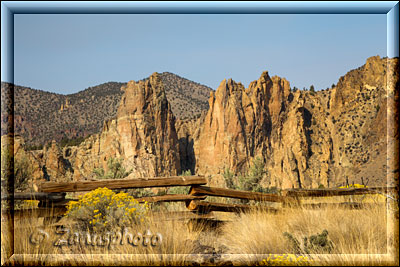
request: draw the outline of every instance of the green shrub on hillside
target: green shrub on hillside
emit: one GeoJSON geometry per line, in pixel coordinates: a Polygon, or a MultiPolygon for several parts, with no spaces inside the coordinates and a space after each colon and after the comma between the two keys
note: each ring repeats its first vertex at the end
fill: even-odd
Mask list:
{"type": "Polygon", "coordinates": [[[60,142],[60,147],[72,146],[76,146],[83,142],[86,139],[83,137],[72,138],[70,139],[66,137],[64,137],[60,142]]]}
{"type": "Polygon", "coordinates": [[[190,170],[186,170],[182,172],[183,173],[178,176],[192,176],[191,170],[189,169],[190,170]]]}
{"type": "Polygon", "coordinates": [[[129,175],[132,171],[132,170],[127,171],[123,166],[122,163],[122,159],[118,159],[110,157],[107,162],[108,171],[106,174],[103,168],[96,168],[92,171],[97,177],[99,179],[120,179],[124,178],[129,175]]]}
{"type": "Polygon", "coordinates": [[[28,189],[30,185],[30,180],[32,179],[33,169],[32,165],[31,165],[30,161],[26,155],[25,155],[21,157],[14,157],[14,190],[17,192],[22,192],[28,189]]]}
{"type": "Polygon", "coordinates": [[[170,187],[168,190],[168,194],[188,194],[189,192],[189,188],[191,187],[187,186],[173,186],[175,187],[170,187]]]}
{"type": "Polygon", "coordinates": [[[261,181],[263,177],[266,172],[264,169],[265,166],[263,160],[258,157],[254,159],[253,164],[247,174],[247,175],[243,176],[239,176],[239,186],[241,190],[257,192],[263,192],[263,190],[260,184],[261,181]]]}
{"type": "Polygon", "coordinates": [[[266,188],[262,187],[260,184],[262,180],[267,173],[265,169],[265,165],[261,157],[256,157],[253,161],[252,165],[248,171],[245,175],[236,175],[227,168],[225,170],[223,175],[225,182],[226,186],[231,189],[249,191],[253,192],[272,193],[278,193],[278,189],[276,187],[266,188]]]}
{"type": "Polygon", "coordinates": [[[226,168],[223,175],[225,182],[226,186],[231,189],[239,189],[234,180],[235,178],[234,172],[233,174],[229,169],[230,168],[226,168]]]}

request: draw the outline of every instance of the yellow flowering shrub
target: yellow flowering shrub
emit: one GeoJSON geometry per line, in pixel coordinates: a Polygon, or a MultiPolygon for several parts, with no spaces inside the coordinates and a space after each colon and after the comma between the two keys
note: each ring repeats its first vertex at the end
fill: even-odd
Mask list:
{"type": "Polygon", "coordinates": [[[261,266],[304,266],[311,265],[312,261],[312,260],[305,256],[301,256],[301,255],[298,256],[294,254],[269,254],[267,258],[262,260],[258,265],[261,266]]]}
{"type": "Polygon", "coordinates": [[[365,188],[368,186],[357,184],[349,184],[349,185],[338,187],[341,188],[365,188]]]}
{"type": "Polygon", "coordinates": [[[78,222],[78,226],[84,229],[95,230],[108,230],[112,228],[120,227],[122,228],[133,224],[137,224],[144,221],[147,212],[149,208],[148,203],[141,204],[131,196],[124,192],[116,193],[105,187],[103,188],[98,188],[82,196],[80,196],[78,201],[70,201],[67,205],[66,217],[70,218],[78,222]]]}
{"type": "Polygon", "coordinates": [[[38,206],[39,200],[24,200],[23,203],[23,207],[26,208],[37,208],[38,206]]]}

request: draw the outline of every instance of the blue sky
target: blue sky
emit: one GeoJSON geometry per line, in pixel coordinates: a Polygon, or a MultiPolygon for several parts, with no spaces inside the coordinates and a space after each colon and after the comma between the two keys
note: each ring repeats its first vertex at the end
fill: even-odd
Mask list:
{"type": "Polygon", "coordinates": [[[272,75],[284,77],[290,81],[291,85],[299,88],[308,87],[313,84],[317,90],[329,87],[350,70],[363,65],[368,57],[378,55],[382,57],[386,56],[386,14],[352,15],[306,15],[300,14],[292,15],[262,14],[240,15],[236,14],[226,15],[209,14],[205,15],[173,15],[167,14],[157,15],[139,14],[121,15],[15,14],[14,19],[14,80],[15,84],[58,93],[69,94],[109,81],[125,82],[144,78],[155,72],[169,71],[189,79],[209,86],[215,89],[224,78],[231,78],[247,87],[250,82],[257,79],[265,69],[272,75]]]}

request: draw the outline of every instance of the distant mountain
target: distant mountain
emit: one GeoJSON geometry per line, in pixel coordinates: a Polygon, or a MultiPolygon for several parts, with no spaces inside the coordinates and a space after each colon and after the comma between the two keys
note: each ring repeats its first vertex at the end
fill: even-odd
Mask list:
{"type": "Polygon", "coordinates": [[[160,74],[161,79],[165,87],[166,95],[168,100],[171,105],[173,114],[179,119],[183,120],[187,119],[191,119],[199,116],[201,112],[208,109],[208,101],[210,96],[211,88],[206,86],[189,80],[168,72],[165,72],[160,74]]]}
{"type": "MultiPolygon", "coordinates": [[[[14,133],[22,136],[28,146],[41,145],[52,140],[72,139],[80,137],[85,137],[91,134],[100,132],[104,122],[115,117],[121,97],[124,93],[120,88],[127,83],[113,82],[107,82],[84,90],[74,94],[65,95],[53,93],[21,86],[14,85],[14,133]]],[[[208,109],[208,98],[212,89],[208,87],[181,77],[171,73],[165,72],[160,75],[165,87],[167,98],[171,104],[174,115],[179,119],[190,119],[199,116],[202,111],[208,109]]],[[[1,98],[7,100],[7,91],[12,90],[12,84],[1,82],[1,98]]],[[[1,129],[2,135],[7,133],[6,124],[8,119],[7,112],[2,108],[2,120],[1,129]]],[[[4,108],[9,110],[11,101],[1,101],[5,103],[4,108]]]]}

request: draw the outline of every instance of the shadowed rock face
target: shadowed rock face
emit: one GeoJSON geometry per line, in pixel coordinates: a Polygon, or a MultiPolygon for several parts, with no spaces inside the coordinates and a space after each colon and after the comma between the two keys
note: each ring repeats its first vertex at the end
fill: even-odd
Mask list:
{"type": "MultiPolygon", "coordinates": [[[[367,183],[371,185],[382,185],[387,183],[387,176],[395,177],[398,172],[398,166],[393,148],[398,148],[398,130],[391,118],[398,116],[395,103],[398,99],[398,59],[384,59],[373,57],[368,59],[365,65],[348,73],[340,78],[336,87],[315,92],[305,91],[292,91],[287,80],[278,76],[270,77],[266,71],[247,88],[231,79],[222,81],[217,90],[210,93],[208,112],[204,111],[198,119],[176,121],[166,97],[163,81],[157,73],[142,81],[136,82],[132,81],[122,88],[124,92],[115,119],[105,122],[101,133],[90,137],[78,146],[65,148],[62,153],[53,146],[41,154],[41,166],[48,165],[48,172],[68,168],[75,180],[90,176],[94,168],[102,167],[107,170],[107,159],[111,157],[122,158],[125,167],[133,170],[132,177],[146,177],[175,175],[186,169],[197,174],[219,177],[217,184],[223,186],[222,172],[227,168],[236,174],[245,173],[257,156],[263,159],[267,173],[262,182],[264,186],[276,186],[281,188],[302,187],[334,187],[349,183],[367,183]],[[59,159],[61,153],[64,160],[59,159]]],[[[392,177],[390,184],[395,183],[392,177]]]]}

